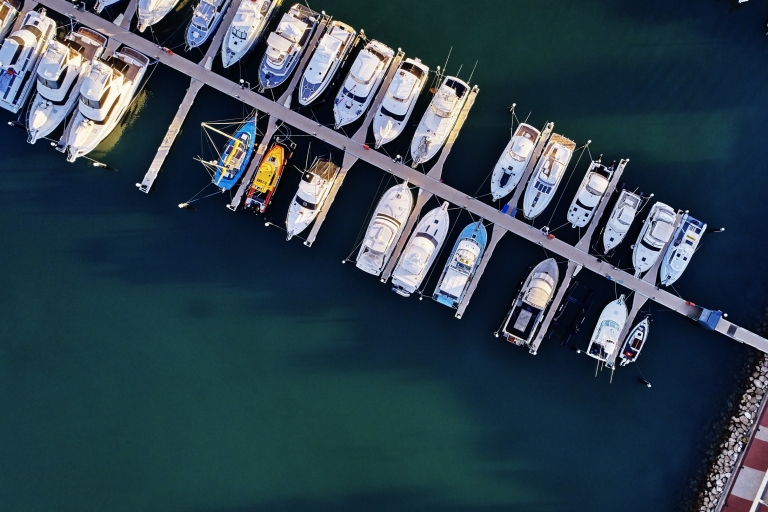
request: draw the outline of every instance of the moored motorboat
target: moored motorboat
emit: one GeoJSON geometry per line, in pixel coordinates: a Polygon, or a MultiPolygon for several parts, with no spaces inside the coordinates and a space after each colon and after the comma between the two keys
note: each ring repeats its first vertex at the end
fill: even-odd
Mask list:
{"type": "Polygon", "coordinates": [[[320,97],[328,87],[356,41],[357,33],[351,26],[335,20],[329,26],[319,43],[307,65],[299,85],[298,100],[301,105],[308,105],[320,97]]]}
{"type": "Polygon", "coordinates": [[[203,45],[215,31],[222,19],[224,13],[230,4],[230,0],[200,0],[194,11],[186,32],[186,43],[188,48],[195,48],[203,45]]]}
{"type": "Polygon", "coordinates": [[[406,181],[387,190],[379,201],[366,231],[356,259],[356,267],[375,276],[380,275],[401,235],[406,222],[413,206],[413,195],[406,181]]]}
{"type": "Polygon", "coordinates": [[[180,0],[138,0],[137,17],[138,18],[137,25],[139,32],[143,32],[148,27],[157,23],[164,17],[178,4],[180,0]]]}
{"type": "Polygon", "coordinates": [[[469,90],[468,84],[456,77],[445,77],[418,125],[410,148],[413,168],[428,161],[435,156],[446,141],[457,121],[468,96],[469,90]]]}
{"type": "Polygon", "coordinates": [[[394,51],[379,41],[373,40],[366,44],[365,48],[359,53],[354,61],[346,78],[334,101],[334,108],[335,128],[338,129],[359,119],[368,108],[376,94],[390,64],[394,57],[394,51]]]}
{"type": "Polygon", "coordinates": [[[27,112],[27,120],[28,142],[34,144],[38,139],[48,136],[73,111],[77,104],[81,87],[88,75],[94,60],[99,58],[104,50],[107,40],[105,36],[86,27],[81,27],[75,32],[69,33],[63,41],[53,40],[49,45],[37,69],[37,91],[27,112]]]}
{"type": "Polygon", "coordinates": [[[529,274],[520,289],[505,319],[499,332],[507,341],[520,346],[525,345],[530,347],[533,340],[543,319],[546,310],[553,299],[559,277],[559,272],[557,264],[554,258],[549,258],[536,265],[529,274]]]}
{"type": "Polygon", "coordinates": [[[236,13],[226,33],[221,49],[223,67],[227,68],[239,61],[252,50],[263,34],[272,16],[282,0],[244,0],[239,5],[236,13]]]}
{"type": "Polygon", "coordinates": [[[557,134],[553,134],[550,139],[527,184],[524,196],[524,206],[523,210],[525,218],[530,220],[536,218],[550,203],[556,192],[575,149],[575,143],[567,138],[557,134]]]}
{"type": "Polygon", "coordinates": [[[635,271],[635,277],[639,277],[653,266],[659,258],[664,247],[670,240],[674,232],[674,225],[676,218],[674,210],[665,204],[657,201],[653,206],[633,248],[632,260],[635,271]]]}
{"type": "Polygon", "coordinates": [[[568,210],[567,219],[574,228],[581,227],[585,227],[591,220],[594,215],[595,211],[607,190],[614,171],[613,167],[606,167],[599,161],[592,161],[587,171],[568,210]]]}
{"type": "Polygon", "coordinates": [[[291,148],[279,142],[275,142],[267,152],[259,165],[258,171],[254,177],[246,195],[245,207],[263,214],[271,201],[291,154],[291,148]]]}
{"type": "Polygon", "coordinates": [[[494,168],[491,180],[491,192],[494,200],[501,199],[510,193],[519,183],[533,155],[534,149],[540,135],[540,131],[532,126],[525,123],[520,123],[494,168]]]}
{"type": "Polygon", "coordinates": [[[679,225],[675,232],[671,242],[669,243],[660,268],[660,281],[662,285],[668,286],[676,282],[685,270],[690,262],[690,260],[696,251],[700,242],[701,238],[706,230],[707,224],[700,221],[685,213],[682,217],[679,225]]]}
{"type": "Polygon", "coordinates": [[[609,303],[602,311],[592,335],[587,351],[587,355],[602,362],[606,362],[611,355],[617,350],[620,342],[619,338],[622,330],[626,322],[628,313],[625,301],[625,296],[621,295],[618,299],[609,303]]]}
{"type": "Polygon", "coordinates": [[[311,224],[320,212],[338,175],[340,168],[327,158],[320,157],[315,159],[311,167],[303,173],[298,189],[289,208],[286,220],[287,241],[299,234],[311,224]]]}
{"type": "Polygon", "coordinates": [[[213,176],[213,183],[223,191],[230,190],[238,183],[245,172],[252,156],[255,144],[257,115],[255,115],[242,123],[236,132],[229,138],[216,166],[213,176]]]}
{"type": "Polygon", "coordinates": [[[623,348],[619,356],[621,360],[619,365],[624,366],[632,362],[636,361],[648,337],[649,331],[649,316],[645,316],[629,333],[624,343],[623,348]]]}
{"type": "Polygon", "coordinates": [[[373,121],[373,129],[376,149],[393,140],[401,133],[412,113],[421,92],[429,75],[429,68],[418,59],[408,59],[401,63],[388,87],[387,92],[378,108],[373,121]]]}
{"type": "Polygon", "coordinates": [[[267,89],[277,87],[284,83],[296,67],[305,48],[320,20],[320,15],[302,4],[295,4],[281,19],[277,29],[268,36],[267,41],[268,47],[259,66],[259,81],[262,88],[267,89]]]}
{"type": "Polygon", "coordinates": [[[402,251],[400,258],[392,274],[393,291],[405,297],[417,291],[435,260],[444,241],[448,231],[450,220],[447,210],[449,203],[445,201],[441,206],[430,211],[422,218],[402,251]]]}
{"type": "Polygon", "coordinates": [[[41,59],[55,31],[55,22],[45,14],[45,9],[38,11],[29,11],[24,17],[20,29],[14,32],[4,40],[0,49],[0,107],[10,111],[16,113],[23,107],[35,83],[34,75],[41,59]]]}
{"type": "Polygon", "coordinates": [[[463,229],[456,242],[441,275],[432,298],[440,303],[453,308],[457,308],[464,296],[479,264],[487,242],[487,232],[481,220],[470,224],[463,229]]]}
{"type": "Polygon", "coordinates": [[[123,46],[107,61],[96,59],[81,87],[77,111],[71,118],[65,129],[64,141],[65,145],[63,149],[67,151],[67,161],[72,162],[91,151],[112,132],[127,110],[149,65],[149,60],[146,56],[131,48],[123,46]]]}
{"type": "Polygon", "coordinates": [[[22,8],[22,0],[2,0],[0,3],[0,39],[4,38],[12,28],[15,20],[22,8]]]}
{"type": "Polygon", "coordinates": [[[620,194],[615,205],[610,215],[603,233],[603,245],[606,252],[612,251],[615,247],[619,245],[626,235],[630,226],[638,212],[640,208],[642,200],[641,196],[623,189],[620,194]]]}

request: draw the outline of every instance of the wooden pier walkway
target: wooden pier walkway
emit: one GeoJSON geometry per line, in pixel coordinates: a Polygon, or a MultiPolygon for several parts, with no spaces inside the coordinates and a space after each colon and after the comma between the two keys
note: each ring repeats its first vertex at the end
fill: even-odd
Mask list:
{"type": "MultiPolygon", "coordinates": [[[[362,124],[353,135],[352,140],[359,144],[365,144],[369,129],[394,77],[397,70],[404,57],[404,53],[399,48],[397,53],[393,60],[367,113],[362,124]]],[[[332,204],[350,169],[359,159],[345,152],[343,159],[342,165],[325,201],[313,224],[309,234],[304,244],[309,247],[313,244],[321,227],[325,220],[332,204]]]]}
{"type": "MultiPolygon", "coordinates": [[[[76,11],[73,5],[63,0],[39,0],[40,5],[61,13],[133,48],[152,58],[158,59],[161,63],[202,82],[210,87],[245,103],[307,133],[316,133],[317,138],[393,175],[470,212],[562,257],[575,262],[592,271],[687,317],[698,318],[703,308],[692,305],[685,300],[610,265],[579,249],[556,238],[550,239],[539,230],[468,195],[405,165],[395,162],[388,156],[366,148],[361,144],[330,128],[322,126],[285,106],[247,89],[241,89],[238,84],[178,55],[172,55],[164,52],[153,43],[123,29],[91,13],[76,11]]],[[[723,319],[716,325],[716,330],[736,340],[750,345],[764,352],[768,352],[768,341],[723,319]]]]}
{"type": "MultiPolygon", "coordinates": [[[[136,184],[140,191],[148,194],[159,174],[163,164],[177,136],[180,132],[184,121],[190,110],[198,93],[202,89],[204,82],[191,77],[191,83],[164,137],[150,166],[141,183],[136,184]]],[[[200,63],[206,70],[211,70],[213,61],[221,45],[223,38],[231,23],[240,5],[243,0],[234,0],[229,7],[213,38],[207,51],[200,63]]],[[[131,0],[131,4],[137,4],[137,0],[131,0]]],[[[130,20],[127,26],[121,26],[126,29],[130,26],[130,20]]]]}

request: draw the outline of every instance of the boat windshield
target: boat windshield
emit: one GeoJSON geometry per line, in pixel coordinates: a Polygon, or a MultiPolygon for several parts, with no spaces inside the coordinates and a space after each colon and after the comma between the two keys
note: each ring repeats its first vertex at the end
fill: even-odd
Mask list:
{"type": "Polygon", "coordinates": [[[242,40],[246,39],[247,35],[247,32],[236,27],[232,27],[232,35],[237,38],[242,40]]]}
{"type": "Polygon", "coordinates": [[[37,80],[41,85],[50,89],[56,90],[60,89],[67,75],[68,74],[64,72],[60,72],[58,78],[54,79],[47,79],[40,75],[38,75],[37,80]]]}

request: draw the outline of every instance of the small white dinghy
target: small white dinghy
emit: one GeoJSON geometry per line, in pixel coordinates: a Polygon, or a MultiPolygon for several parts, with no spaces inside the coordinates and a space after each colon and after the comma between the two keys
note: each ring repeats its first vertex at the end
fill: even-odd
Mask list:
{"type": "Polygon", "coordinates": [[[403,229],[413,207],[413,196],[406,181],[387,190],[380,200],[366,231],[363,243],[358,253],[356,266],[366,272],[376,276],[380,275],[402,233],[403,229]]]}
{"type": "Polygon", "coordinates": [[[512,192],[514,188],[518,185],[531,158],[540,135],[540,131],[532,126],[522,122],[515,131],[511,139],[497,163],[492,174],[491,185],[492,196],[494,200],[499,200],[512,192]]]}
{"type": "Polygon", "coordinates": [[[649,316],[647,316],[637,323],[625,340],[623,348],[620,357],[620,365],[623,366],[627,365],[632,362],[636,361],[648,337],[649,329],[649,316]]]}
{"type": "Polygon", "coordinates": [[[628,313],[625,301],[625,296],[621,295],[618,299],[609,303],[603,310],[594,331],[586,354],[602,362],[606,362],[609,357],[617,350],[620,342],[619,338],[622,330],[627,320],[628,313]]]}

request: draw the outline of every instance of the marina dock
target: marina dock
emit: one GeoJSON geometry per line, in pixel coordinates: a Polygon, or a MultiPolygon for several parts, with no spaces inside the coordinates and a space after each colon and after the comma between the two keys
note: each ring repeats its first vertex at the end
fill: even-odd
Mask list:
{"type": "MultiPolygon", "coordinates": [[[[680,297],[658,288],[653,284],[620,270],[583,250],[558,239],[549,237],[541,231],[483,202],[431,177],[391,159],[386,155],[372,150],[362,143],[355,141],[328,127],[320,126],[314,121],[291,109],[281,102],[275,102],[253,91],[241,88],[238,84],[178,55],[167,53],[152,42],[113,24],[91,13],[77,11],[73,5],[63,0],[40,0],[39,4],[61,13],[143,53],[176,70],[248,105],[346,152],[349,156],[362,160],[454,205],[464,208],[475,216],[542,247],[546,250],[600,275],[663,306],[692,319],[698,319],[704,310],[680,297]]],[[[740,342],[748,344],[764,352],[768,352],[768,340],[720,319],[716,326],[716,330],[740,342]]],[[[238,191],[239,200],[243,195],[238,191]]],[[[298,69],[295,76],[301,75],[298,69]]]]}

